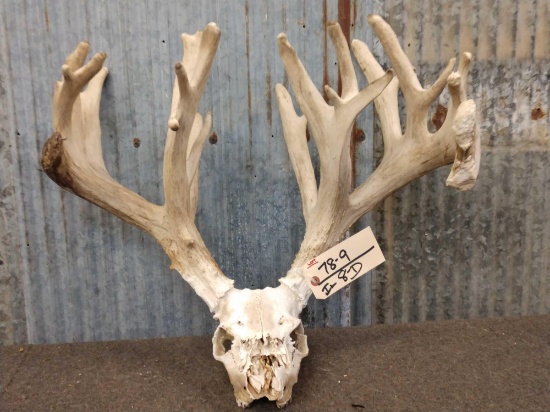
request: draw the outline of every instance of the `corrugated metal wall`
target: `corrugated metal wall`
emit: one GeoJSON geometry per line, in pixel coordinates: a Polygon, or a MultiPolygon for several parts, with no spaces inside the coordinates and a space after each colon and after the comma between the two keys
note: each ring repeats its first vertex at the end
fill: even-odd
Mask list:
{"type": "MultiPolygon", "coordinates": [[[[469,1],[445,2],[425,1],[388,1],[379,3],[425,83],[432,82],[444,64],[457,50],[474,52],[470,81],[470,93],[477,102],[482,134],[482,166],[476,187],[468,193],[458,193],[444,187],[447,169],[432,173],[391,196],[372,214],[376,229],[387,253],[387,264],[375,272],[373,284],[373,321],[390,323],[439,319],[550,313],[550,152],[548,115],[550,63],[550,4],[549,0],[527,1],[469,1]]],[[[376,143],[378,160],[381,149],[377,132],[376,143]]]]}
{"type": "MultiPolygon", "coordinates": [[[[203,112],[211,109],[219,143],[207,146],[202,157],[198,226],[215,259],[240,288],[273,286],[290,265],[303,233],[300,199],[285,149],[273,87],[286,80],[274,38],[284,30],[318,86],[326,81],[337,89],[337,65],[331,45],[327,45],[326,21],[339,19],[354,38],[374,42],[365,17],[374,11],[389,18],[425,84],[434,79],[445,60],[464,48],[473,51],[477,58],[472,69],[471,88],[479,106],[485,152],[479,186],[468,194],[456,193],[443,187],[447,170],[435,172],[390,197],[371,217],[389,261],[373,278],[369,276],[324,303],[311,301],[304,318],[309,326],[334,326],[372,322],[389,322],[441,318],[548,312],[550,308],[549,250],[550,246],[550,180],[548,149],[548,39],[549,1],[503,2],[494,8],[489,1],[378,1],[372,2],[322,1],[69,1],[3,0],[0,9],[0,240],[0,339],[3,343],[97,340],[210,333],[215,326],[205,305],[168,265],[168,260],[152,239],[88,203],[61,191],[38,169],[39,150],[51,131],[50,97],[64,58],[79,40],[88,39],[94,51],[107,51],[110,74],[103,93],[101,116],[106,163],[113,177],[153,202],[161,202],[161,163],[175,62],[181,55],[179,32],[195,32],[210,21],[217,21],[223,34],[202,103],[203,112]]],[[[381,151],[371,107],[357,121],[367,138],[356,146],[358,182],[368,175],[381,151]]]]}
{"type": "MultiPolygon", "coordinates": [[[[120,182],[153,202],[161,202],[162,155],[170,104],[174,62],[181,58],[180,32],[194,32],[213,20],[222,28],[222,38],[202,103],[203,112],[212,110],[218,144],[206,146],[202,159],[198,224],[206,242],[224,272],[235,279],[237,287],[277,286],[277,279],[288,270],[303,234],[300,198],[285,146],[274,91],[276,82],[287,82],[276,46],[276,34],[285,31],[319,87],[326,81],[338,88],[335,54],[327,43],[326,22],[339,19],[339,2],[155,1],[36,1],[4,0],[0,9],[0,24],[2,161],[2,217],[0,331],[2,342],[52,342],[151,337],[210,333],[215,325],[205,305],[174,271],[168,271],[169,262],[158,245],[147,235],[74,196],[61,190],[40,171],[38,160],[42,144],[51,132],[50,101],[54,83],[60,76],[60,65],[79,40],[89,39],[93,52],[107,51],[109,72],[101,104],[103,144],[108,170],[120,182]]],[[[305,316],[307,325],[317,326],[349,324],[352,310],[348,291],[324,303],[313,302],[305,316]]],[[[340,2],[340,16],[364,16],[348,28],[354,37],[370,39],[364,17],[371,9],[340,2]]],[[[370,321],[370,277],[364,277],[361,286],[367,291],[353,310],[363,323],[370,321]]],[[[367,170],[372,164],[372,145],[364,144],[357,148],[367,170]]],[[[358,126],[372,125],[367,114],[358,126]]]]}

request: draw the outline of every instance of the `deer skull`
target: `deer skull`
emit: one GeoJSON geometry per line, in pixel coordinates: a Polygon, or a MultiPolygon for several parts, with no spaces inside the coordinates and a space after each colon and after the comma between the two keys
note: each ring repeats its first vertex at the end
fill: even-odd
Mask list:
{"type": "Polygon", "coordinates": [[[221,308],[213,315],[220,323],[213,337],[213,357],[222,362],[227,369],[239,406],[246,407],[255,399],[265,397],[276,402],[280,408],[290,400],[293,386],[297,381],[301,361],[308,353],[307,339],[301,321],[297,316],[301,309],[287,287],[281,286],[277,288],[268,288],[261,290],[231,290],[222,301],[221,308]]]}
{"type": "Polygon", "coordinates": [[[54,132],[43,147],[42,169],[61,187],[101,207],[153,236],[171,259],[172,265],[206,303],[220,324],[213,338],[213,356],[226,366],[239,405],[244,407],[255,399],[266,397],[283,407],[290,399],[302,360],[309,352],[299,315],[311,293],[301,269],[306,262],[335,245],[353,223],[394,191],[435,168],[455,162],[447,184],[462,190],[471,188],[477,176],[480,154],[474,102],[466,99],[468,66],[471,56],[464,52],[457,71],[452,73],[456,59],[451,60],[437,81],[427,89],[423,88],[390,26],[380,16],[369,16],[369,21],[387,53],[394,70],[384,71],[364,43],[354,40],[350,46],[370,85],[359,90],[347,41],[338,24],[329,22],[328,31],[336,50],[342,89],[340,94],[326,85],[325,90],[332,104],[327,103],[315,86],[285,35],[278,36],[279,52],[303,115],[296,114],[288,89],[279,84],[276,89],[284,136],[300,190],[306,227],[304,239],[292,266],[279,287],[260,290],[237,290],[212,258],[195,225],[198,191],[198,170],[200,155],[211,126],[210,113],[203,118],[197,111],[220,38],[220,29],[213,23],[194,35],[182,35],[184,58],[175,65],[176,80],[174,84],[164,159],[163,177],[165,205],[153,204],[116,182],[109,174],[103,161],[99,113],[102,87],[108,71],[102,67],[107,55],[99,52],[85,65],[89,44],[81,42],[62,67],[62,81],[57,83],[53,99],[54,132]],[[365,182],[350,192],[351,173],[350,142],[355,117],[374,99],[384,139],[384,157],[379,166],[365,182]],[[429,133],[426,122],[429,109],[447,85],[451,99],[445,122],[436,133],[429,133]],[[321,179],[317,182],[308,149],[306,131],[309,126],[318,149],[321,179]],[[397,96],[400,87],[405,101],[407,122],[402,135],[397,96]]]}

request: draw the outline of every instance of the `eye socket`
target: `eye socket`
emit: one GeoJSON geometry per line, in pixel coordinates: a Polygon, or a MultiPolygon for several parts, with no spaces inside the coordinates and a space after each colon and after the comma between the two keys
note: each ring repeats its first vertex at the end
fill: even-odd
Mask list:
{"type": "Polygon", "coordinates": [[[292,340],[296,343],[301,335],[304,335],[304,329],[302,324],[301,323],[291,332],[290,336],[292,340]]]}
{"type": "Polygon", "coordinates": [[[214,343],[214,356],[218,357],[222,356],[230,350],[234,341],[234,337],[223,328],[219,327],[215,332],[213,341],[214,343]]]}
{"type": "Polygon", "coordinates": [[[308,353],[307,338],[304,333],[304,329],[301,323],[291,332],[290,337],[294,343],[295,348],[301,353],[305,356],[308,353]]]}

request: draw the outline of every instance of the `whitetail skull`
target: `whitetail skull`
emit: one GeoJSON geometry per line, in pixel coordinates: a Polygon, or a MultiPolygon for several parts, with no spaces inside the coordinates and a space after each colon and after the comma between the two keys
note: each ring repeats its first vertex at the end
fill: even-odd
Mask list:
{"type": "Polygon", "coordinates": [[[283,34],[278,37],[279,52],[303,115],[297,116],[287,89],[279,84],[276,88],[284,135],[301,194],[306,230],[303,242],[291,268],[278,287],[259,290],[237,290],[211,257],[194,223],[198,196],[198,168],[200,156],[211,126],[210,113],[203,119],[197,110],[220,38],[220,31],[214,23],[193,35],[182,35],[184,58],[174,66],[176,75],[164,157],[164,205],[153,204],[119,184],[108,174],[103,160],[99,116],[100,93],[108,70],[102,67],[106,54],[97,54],[85,65],[89,44],[81,42],[62,67],[63,80],[57,84],[53,100],[53,134],[43,147],[42,168],[58,185],[99,206],[152,235],[170,257],[172,265],[206,303],[220,324],[213,338],[214,357],[226,366],[239,405],[245,407],[256,398],[267,397],[282,407],[290,400],[292,389],[297,380],[301,360],[309,352],[299,315],[311,294],[302,269],[305,263],[336,244],[350,226],[359,218],[396,190],[433,169],[454,162],[447,184],[463,190],[473,187],[479,169],[480,149],[475,116],[475,103],[466,99],[469,53],[463,53],[457,72],[452,72],[456,59],[451,60],[437,81],[427,89],[422,88],[411,65],[388,24],[378,16],[368,16],[369,21],[390,59],[394,70],[384,71],[364,43],[354,40],[351,48],[370,85],[359,91],[348,44],[338,24],[329,22],[328,31],[336,50],[342,88],[341,94],[326,86],[332,105],[328,104],[313,84],[301,62],[283,34]],[[351,176],[350,138],[355,117],[374,99],[384,139],[384,158],[379,166],[365,182],[350,192],[351,176]],[[436,133],[429,133],[426,120],[430,107],[447,84],[451,99],[445,122],[436,133]],[[317,184],[307,144],[306,131],[308,125],[317,146],[320,160],[320,180],[317,184]],[[407,121],[404,135],[400,122],[397,94],[400,87],[405,98],[407,121]]]}
{"type": "Polygon", "coordinates": [[[213,337],[213,349],[214,357],[225,365],[235,392],[237,403],[244,408],[254,400],[263,397],[276,401],[278,406],[284,406],[290,399],[293,385],[297,382],[301,359],[308,355],[307,340],[301,320],[297,317],[301,309],[289,288],[281,286],[277,288],[268,288],[261,290],[232,290],[227,293],[223,307],[214,316],[220,323],[213,337]]]}

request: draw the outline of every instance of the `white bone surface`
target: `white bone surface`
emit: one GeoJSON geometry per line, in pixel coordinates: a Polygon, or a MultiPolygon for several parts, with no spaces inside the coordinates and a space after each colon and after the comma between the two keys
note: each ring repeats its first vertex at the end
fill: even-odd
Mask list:
{"type": "Polygon", "coordinates": [[[255,399],[265,397],[276,402],[278,406],[283,406],[290,400],[293,385],[297,382],[301,359],[308,355],[307,339],[301,322],[298,316],[301,310],[293,292],[283,285],[276,288],[267,288],[260,290],[232,290],[222,299],[214,316],[220,323],[213,337],[213,356],[225,365],[234,388],[237,403],[244,408],[255,399]]]}

